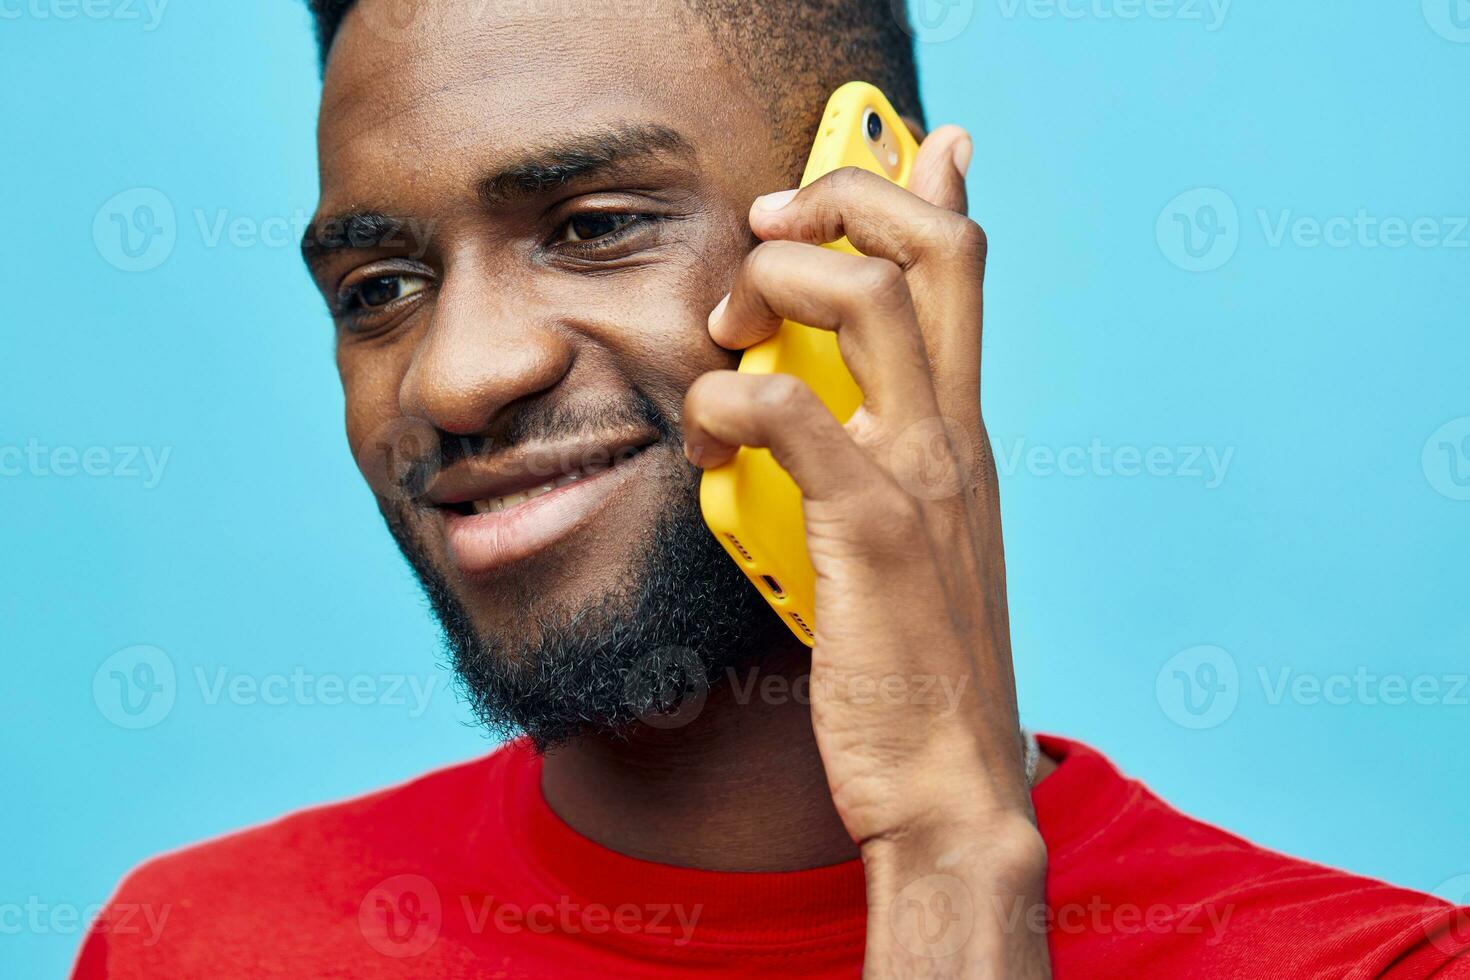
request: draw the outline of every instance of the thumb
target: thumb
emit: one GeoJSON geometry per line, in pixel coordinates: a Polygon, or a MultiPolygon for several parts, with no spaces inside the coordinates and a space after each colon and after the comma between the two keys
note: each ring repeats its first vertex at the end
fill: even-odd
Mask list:
{"type": "Polygon", "coordinates": [[[963,128],[953,125],[945,125],[930,133],[922,143],[911,176],[909,190],[917,196],[934,205],[963,214],[967,212],[968,202],[965,177],[973,152],[973,144],[970,136],[963,128]]]}

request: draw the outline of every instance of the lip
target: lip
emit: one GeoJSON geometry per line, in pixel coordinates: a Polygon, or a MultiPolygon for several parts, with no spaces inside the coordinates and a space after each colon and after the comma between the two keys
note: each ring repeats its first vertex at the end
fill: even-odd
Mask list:
{"type": "Polygon", "coordinates": [[[468,575],[483,575],[525,559],[566,537],[595,518],[625,485],[636,479],[646,464],[647,451],[639,451],[630,458],[621,460],[566,486],[562,486],[503,511],[467,515],[440,508],[445,520],[445,532],[449,555],[461,573],[468,575]]]}
{"type": "Polygon", "coordinates": [[[440,472],[427,489],[423,499],[439,507],[455,507],[479,500],[488,500],[534,489],[570,472],[611,467],[620,460],[640,453],[655,441],[655,436],[647,432],[634,435],[629,434],[600,440],[538,445],[489,459],[470,460],[440,472]]]}

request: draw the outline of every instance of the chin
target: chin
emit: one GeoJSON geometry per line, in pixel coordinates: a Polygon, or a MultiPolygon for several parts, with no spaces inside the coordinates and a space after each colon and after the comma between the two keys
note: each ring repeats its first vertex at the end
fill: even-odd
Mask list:
{"type": "Polygon", "coordinates": [[[697,503],[697,477],[678,450],[660,442],[580,477],[510,501],[480,502],[454,508],[398,504],[380,498],[380,507],[391,532],[427,590],[449,601],[479,636],[499,638],[513,645],[534,644],[539,623],[595,612],[608,615],[620,605],[632,605],[647,582],[650,563],[657,566],[661,539],[708,537],[697,503]]]}
{"type": "Polygon", "coordinates": [[[481,723],[498,735],[526,734],[541,748],[589,733],[624,733],[650,714],[665,714],[681,696],[716,681],[728,667],[747,664],[794,640],[705,527],[699,509],[694,472],[679,458],[680,469],[659,470],[652,450],[642,464],[649,478],[629,481],[597,509],[597,518],[515,561],[467,573],[455,559],[443,525],[419,509],[408,516],[386,506],[383,512],[406,558],[417,573],[439,621],[462,688],[481,723]]]}
{"type": "Polygon", "coordinates": [[[555,548],[518,562],[514,570],[476,576],[453,575],[444,581],[454,601],[478,636],[496,639],[508,646],[536,646],[540,641],[541,624],[550,621],[566,621],[598,611],[604,615],[616,608],[633,606],[641,556],[629,540],[621,549],[600,548],[590,553],[583,549],[565,554],[555,548]]]}

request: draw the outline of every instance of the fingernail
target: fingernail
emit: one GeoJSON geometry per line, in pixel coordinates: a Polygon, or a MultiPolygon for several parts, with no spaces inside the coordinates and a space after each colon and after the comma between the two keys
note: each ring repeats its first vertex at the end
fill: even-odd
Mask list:
{"type": "Polygon", "coordinates": [[[758,197],[755,202],[755,206],[761,210],[774,212],[783,209],[794,199],[798,192],[795,188],[758,197]]]}
{"type": "Polygon", "coordinates": [[[965,137],[957,142],[953,151],[953,162],[960,175],[964,177],[967,173],[973,157],[973,144],[969,137],[965,137]]]}
{"type": "Polygon", "coordinates": [[[708,325],[712,327],[716,321],[718,321],[724,312],[729,302],[730,295],[727,293],[719,302],[709,315],[708,320],[708,325]]]}

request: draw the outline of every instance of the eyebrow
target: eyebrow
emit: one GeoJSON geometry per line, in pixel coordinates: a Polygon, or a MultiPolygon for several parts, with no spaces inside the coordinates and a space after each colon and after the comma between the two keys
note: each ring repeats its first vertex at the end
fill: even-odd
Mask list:
{"type": "Polygon", "coordinates": [[[542,193],[578,179],[582,179],[646,156],[672,155],[693,159],[693,146],[677,131],[660,125],[631,125],[573,138],[530,153],[480,182],[477,187],[478,199],[487,207],[501,206],[518,197],[542,193]]]}
{"type": "MultiPolygon", "coordinates": [[[[679,132],[665,126],[648,124],[620,126],[573,137],[527,153],[476,183],[477,199],[487,208],[501,208],[519,198],[541,194],[577,180],[585,179],[649,156],[674,156],[693,161],[695,154],[692,144],[679,132]]],[[[433,225],[394,217],[376,210],[357,209],[313,221],[306,229],[301,244],[303,257],[309,266],[330,253],[405,244],[400,236],[407,232],[411,238],[424,238],[433,225]]]]}
{"type": "Polygon", "coordinates": [[[407,244],[401,237],[402,232],[419,230],[418,223],[395,218],[378,211],[355,209],[341,214],[316,220],[310,223],[304,233],[301,244],[302,256],[309,265],[326,255],[345,250],[361,250],[407,244]]]}

